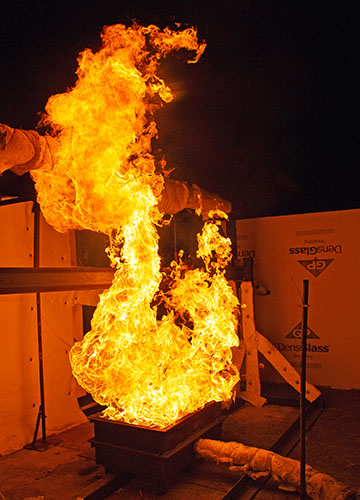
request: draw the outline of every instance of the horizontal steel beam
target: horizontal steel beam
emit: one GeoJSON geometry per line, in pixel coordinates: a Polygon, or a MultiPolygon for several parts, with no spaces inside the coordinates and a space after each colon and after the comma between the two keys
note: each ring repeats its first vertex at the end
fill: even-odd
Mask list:
{"type": "Polygon", "coordinates": [[[32,293],[37,292],[54,292],[58,291],[106,289],[111,285],[115,270],[111,268],[87,268],[71,267],[69,268],[0,268],[0,294],[32,293]]]}

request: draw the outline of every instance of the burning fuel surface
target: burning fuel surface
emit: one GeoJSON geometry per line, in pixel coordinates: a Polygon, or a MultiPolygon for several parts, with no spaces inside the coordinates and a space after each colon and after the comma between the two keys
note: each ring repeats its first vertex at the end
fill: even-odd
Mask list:
{"type": "Polygon", "coordinates": [[[224,276],[224,270],[231,257],[230,240],[221,236],[217,222],[206,222],[198,239],[199,245],[198,256],[205,263],[201,269],[188,269],[180,262],[174,265],[165,291],[159,289],[163,278],[158,251],[157,225],[161,224],[162,216],[157,206],[164,182],[163,172],[156,164],[150,143],[157,134],[154,112],[160,105],[173,99],[172,92],[157,74],[160,60],[173,50],[186,49],[196,56],[187,62],[197,62],[206,45],[198,43],[195,29],[191,28],[181,31],[161,30],[155,26],[142,27],[135,24],[129,27],[115,25],[104,28],[101,49],[95,53],[87,48],[79,55],[76,85],[66,93],[53,96],[48,101],[44,119],[59,143],[54,161],[33,172],[41,208],[46,220],[59,231],[71,229],[87,229],[108,234],[110,243],[107,251],[111,263],[116,269],[112,286],[102,294],[91,323],[91,330],[71,350],[70,357],[73,373],[79,383],[99,403],[106,406],[105,416],[140,425],[164,427],[210,402],[228,400],[238,379],[238,373],[231,361],[231,347],[238,344],[235,312],[238,302],[224,276]]]}

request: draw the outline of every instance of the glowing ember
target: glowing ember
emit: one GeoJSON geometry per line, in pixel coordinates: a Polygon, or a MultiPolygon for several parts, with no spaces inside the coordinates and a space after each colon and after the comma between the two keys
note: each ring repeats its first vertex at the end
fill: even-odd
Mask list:
{"type": "Polygon", "coordinates": [[[106,416],[132,423],[163,427],[200,408],[210,401],[228,400],[238,379],[238,373],[231,363],[231,347],[237,344],[235,312],[238,302],[224,276],[224,268],[231,256],[230,241],[220,235],[218,223],[207,222],[199,239],[198,256],[205,261],[205,269],[186,270],[181,263],[173,266],[172,283],[166,292],[158,292],[161,278],[157,228],[162,216],[157,207],[164,181],[161,172],[157,171],[151,149],[151,141],[158,132],[152,115],[162,101],[169,102],[172,98],[171,91],[157,75],[159,59],[171,51],[183,48],[196,52],[195,63],[205,49],[205,44],[198,44],[195,29],[181,31],[161,30],[155,26],[143,27],[135,25],[128,27],[117,25],[104,28],[102,49],[95,53],[87,49],[79,57],[78,79],[74,88],[64,94],[52,96],[47,103],[45,120],[57,136],[60,145],[54,163],[32,172],[42,210],[48,222],[61,232],[71,228],[84,228],[109,234],[108,256],[116,270],[112,287],[103,293],[92,320],[92,330],[71,349],[70,358],[74,374],[81,386],[91,393],[96,401],[107,406],[106,416]],[[154,302],[159,303],[159,298],[163,300],[164,312],[161,318],[154,302]]]}

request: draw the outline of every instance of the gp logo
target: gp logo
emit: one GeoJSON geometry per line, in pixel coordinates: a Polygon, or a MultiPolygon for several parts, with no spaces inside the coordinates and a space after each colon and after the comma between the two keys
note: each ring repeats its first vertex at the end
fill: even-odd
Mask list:
{"type": "Polygon", "coordinates": [[[311,260],[299,260],[298,262],[308,271],[314,276],[317,277],[329,266],[334,259],[319,259],[315,258],[311,260]]]}
{"type": "MultiPolygon", "coordinates": [[[[301,339],[302,337],[302,324],[300,321],[289,333],[285,338],[301,339]]],[[[308,327],[307,329],[306,336],[309,339],[319,339],[320,337],[313,331],[308,327]]]]}

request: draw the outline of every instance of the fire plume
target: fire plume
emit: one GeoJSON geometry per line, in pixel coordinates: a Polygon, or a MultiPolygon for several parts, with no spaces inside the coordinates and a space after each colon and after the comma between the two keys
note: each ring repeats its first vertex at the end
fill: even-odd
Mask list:
{"type": "Polygon", "coordinates": [[[199,43],[193,27],[182,31],[161,30],[155,26],[142,27],[135,24],[130,27],[115,25],[104,28],[101,49],[95,53],[86,48],[79,56],[78,79],[74,87],[65,93],[53,96],[48,101],[44,120],[51,128],[59,143],[53,165],[47,164],[32,173],[43,213],[48,222],[60,231],[83,228],[108,234],[110,243],[107,250],[111,263],[116,269],[112,286],[102,294],[91,324],[91,331],[71,349],[70,359],[74,375],[81,386],[91,393],[96,401],[108,408],[104,411],[107,417],[141,425],[165,427],[185,415],[203,407],[207,402],[229,400],[239,374],[231,362],[231,347],[238,344],[235,313],[238,302],[224,276],[224,269],[231,257],[230,241],[219,234],[219,223],[207,221],[199,238],[198,257],[203,259],[205,267],[201,269],[185,269],[183,263],[173,264],[171,283],[165,293],[158,292],[162,279],[156,225],[161,223],[162,215],[157,206],[164,182],[163,174],[157,169],[151,149],[151,140],[158,135],[153,113],[159,106],[173,98],[171,91],[157,74],[160,59],[171,51],[183,48],[196,53],[191,62],[196,62],[206,47],[199,43]],[[161,316],[156,299],[160,297],[163,305],[161,316]]]}

